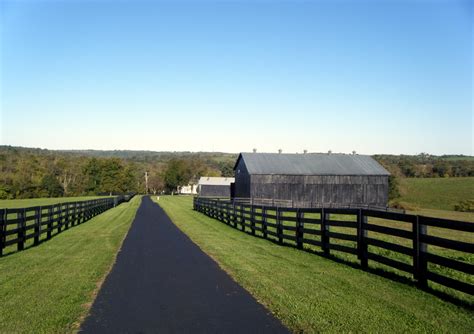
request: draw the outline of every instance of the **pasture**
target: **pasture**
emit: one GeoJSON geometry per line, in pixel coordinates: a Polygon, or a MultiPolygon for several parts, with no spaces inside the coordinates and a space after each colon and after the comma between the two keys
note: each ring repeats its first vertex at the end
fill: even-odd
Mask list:
{"type": "Polygon", "coordinates": [[[137,195],[129,203],[124,203],[93,218],[85,224],[79,225],[58,235],[49,241],[32,248],[0,258],[0,305],[0,332],[35,333],[71,332],[77,329],[80,322],[86,314],[103,280],[113,264],[117,253],[128,230],[142,199],[137,195]]]}
{"type": "MultiPolygon", "coordinates": [[[[454,210],[454,205],[463,200],[474,199],[474,177],[458,177],[454,178],[399,178],[401,196],[397,200],[413,211],[422,209],[441,210],[454,210]]],[[[473,220],[474,218],[474,213],[461,213],[473,220]]]]}
{"type": "Polygon", "coordinates": [[[342,331],[363,332],[451,332],[468,333],[474,331],[474,319],[472,309],[454,305],[410,285],[369,273],[335,261],[290,247],[282,247],[270,241],[249,235],[192,210],[192,197],[161,197],[159,202],[176,225],[210,256],[240,284],[254,295],[256,299],[266,306],[294,332],[338,332],[342,331]]]}

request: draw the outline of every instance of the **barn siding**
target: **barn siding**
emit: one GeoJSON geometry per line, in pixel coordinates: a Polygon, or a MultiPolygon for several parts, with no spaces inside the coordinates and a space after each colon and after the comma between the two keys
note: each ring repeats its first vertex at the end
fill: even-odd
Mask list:
{"type": "Polygon", "coordinates": [[[230,196],[230,185],[201,185],[200,187],[200,191],[199,196],[204,197],[225,197],[229,198],[230,196]]]}
{"type": "MultiPolygon", "coordinates": [[[[237,197],[246,197],[285,200],[291,200],[297,203],[306,203],[310,202],[324,204],[322,203],[341,204],[345,205],[354,204],[366,204],[376,206],[386,206],[388,201],[388,176],[345,176],[317,175],[313,176],[301,175],[252,175],[248,178],[250,182],[248,195],[242,196],[237,195],[237,197]]],[[[236,188],[239,181],[236,174],[236,188]]]]}

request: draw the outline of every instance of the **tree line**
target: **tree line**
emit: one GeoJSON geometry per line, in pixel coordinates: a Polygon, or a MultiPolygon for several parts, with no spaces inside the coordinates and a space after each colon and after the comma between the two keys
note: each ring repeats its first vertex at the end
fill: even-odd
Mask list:
{"type": "Polygon", "coordinates": [[[116,194],[130,192],[144,193],[149,192],[158,193],[176,191],[177,187],[190,183],[197,183],[200,176],[228,176],[232,175],[233,160],[208,160],[196,155],[188,155],[177,158],[171,157],[167,160],[137,161],[127,158],[113,157],[85,156],[54,151],[27,149],[4,146],[0,148],[0,199],[73,196],[116,194]],[[148,173],[148,189],[146,189],[145,174],[148,173]]]}
{"type": "Polygon", "coordinates": [[[425,153],[421,153],[415,156],[403,155],[375,155],[374,158],[380,163],[393,175],[397,177],[416,177],[420,178],[443,177],[465,177],[474,176],[474,157],[461,155],[453,156],[436,156],[425,153]]]}

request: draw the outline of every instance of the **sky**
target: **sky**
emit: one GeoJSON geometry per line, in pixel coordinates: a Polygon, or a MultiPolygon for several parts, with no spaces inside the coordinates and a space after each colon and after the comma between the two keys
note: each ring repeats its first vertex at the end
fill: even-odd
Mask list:
{"type": "Polygon", "coordinates": [[[260,152],[321,152],[409,154],[473,154],[474,139],[473,98],[473,7],[470,1],[415,0],[411,1],[262,1],[138,1],[86,0],[80,1],[0,0],[0,145],[7,145],[56,149],[79,149],[241,152],[256,149],[260,152]]]}

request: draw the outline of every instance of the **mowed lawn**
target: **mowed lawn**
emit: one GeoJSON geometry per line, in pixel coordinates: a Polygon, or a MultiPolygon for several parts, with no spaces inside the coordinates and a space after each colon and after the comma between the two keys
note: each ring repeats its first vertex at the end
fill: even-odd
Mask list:
{"type": "Polygon", "coordinates": [[[178,227],[185,233],[204,251],[217,261],[220,266],[253,295],[294,332],[405,332],[470,333],[474,332],[474,314],[472,310],[442,300],[431,294],[422,291],[412,286],[369,273],[313,254],[288,247],[280,246],[269,241],[251,236],[192,210],[192,198],[178,196],[168,197],[160,197],[159,203],[178,227]]]}
{"type": "Polygon", "coordinates": [[[127,233],[142,199],[138,195],[128,203],[124,203],[99,215],[84,223],[62,233],[38,246],[0,258],[0,333],[47,333],[72,332],[78,328],[81,320],[86,314],[102,281],[110,269],[123,240],[127,233]]]}
{"type": "Polygon", "coordinates": [[[469,199],[474,200],[474,177],[458,177],[454,178],[399,178],[401,196],[399,202],[406,203],[414,209],[454,210],[454,205],[460,201],[469,199]]]}
{"type": "Polygon", "coordinates": [[[38,206],[43,206],[52,205],[60,203],[71,202],[84,201],[96,199],[101,198],[106,198],[110,196],[84,196],[82,197],[69,197],[47,198],[20,199],[8,200],[0,200],[0,209],[5,208],[22,208],[38,206]]]}

